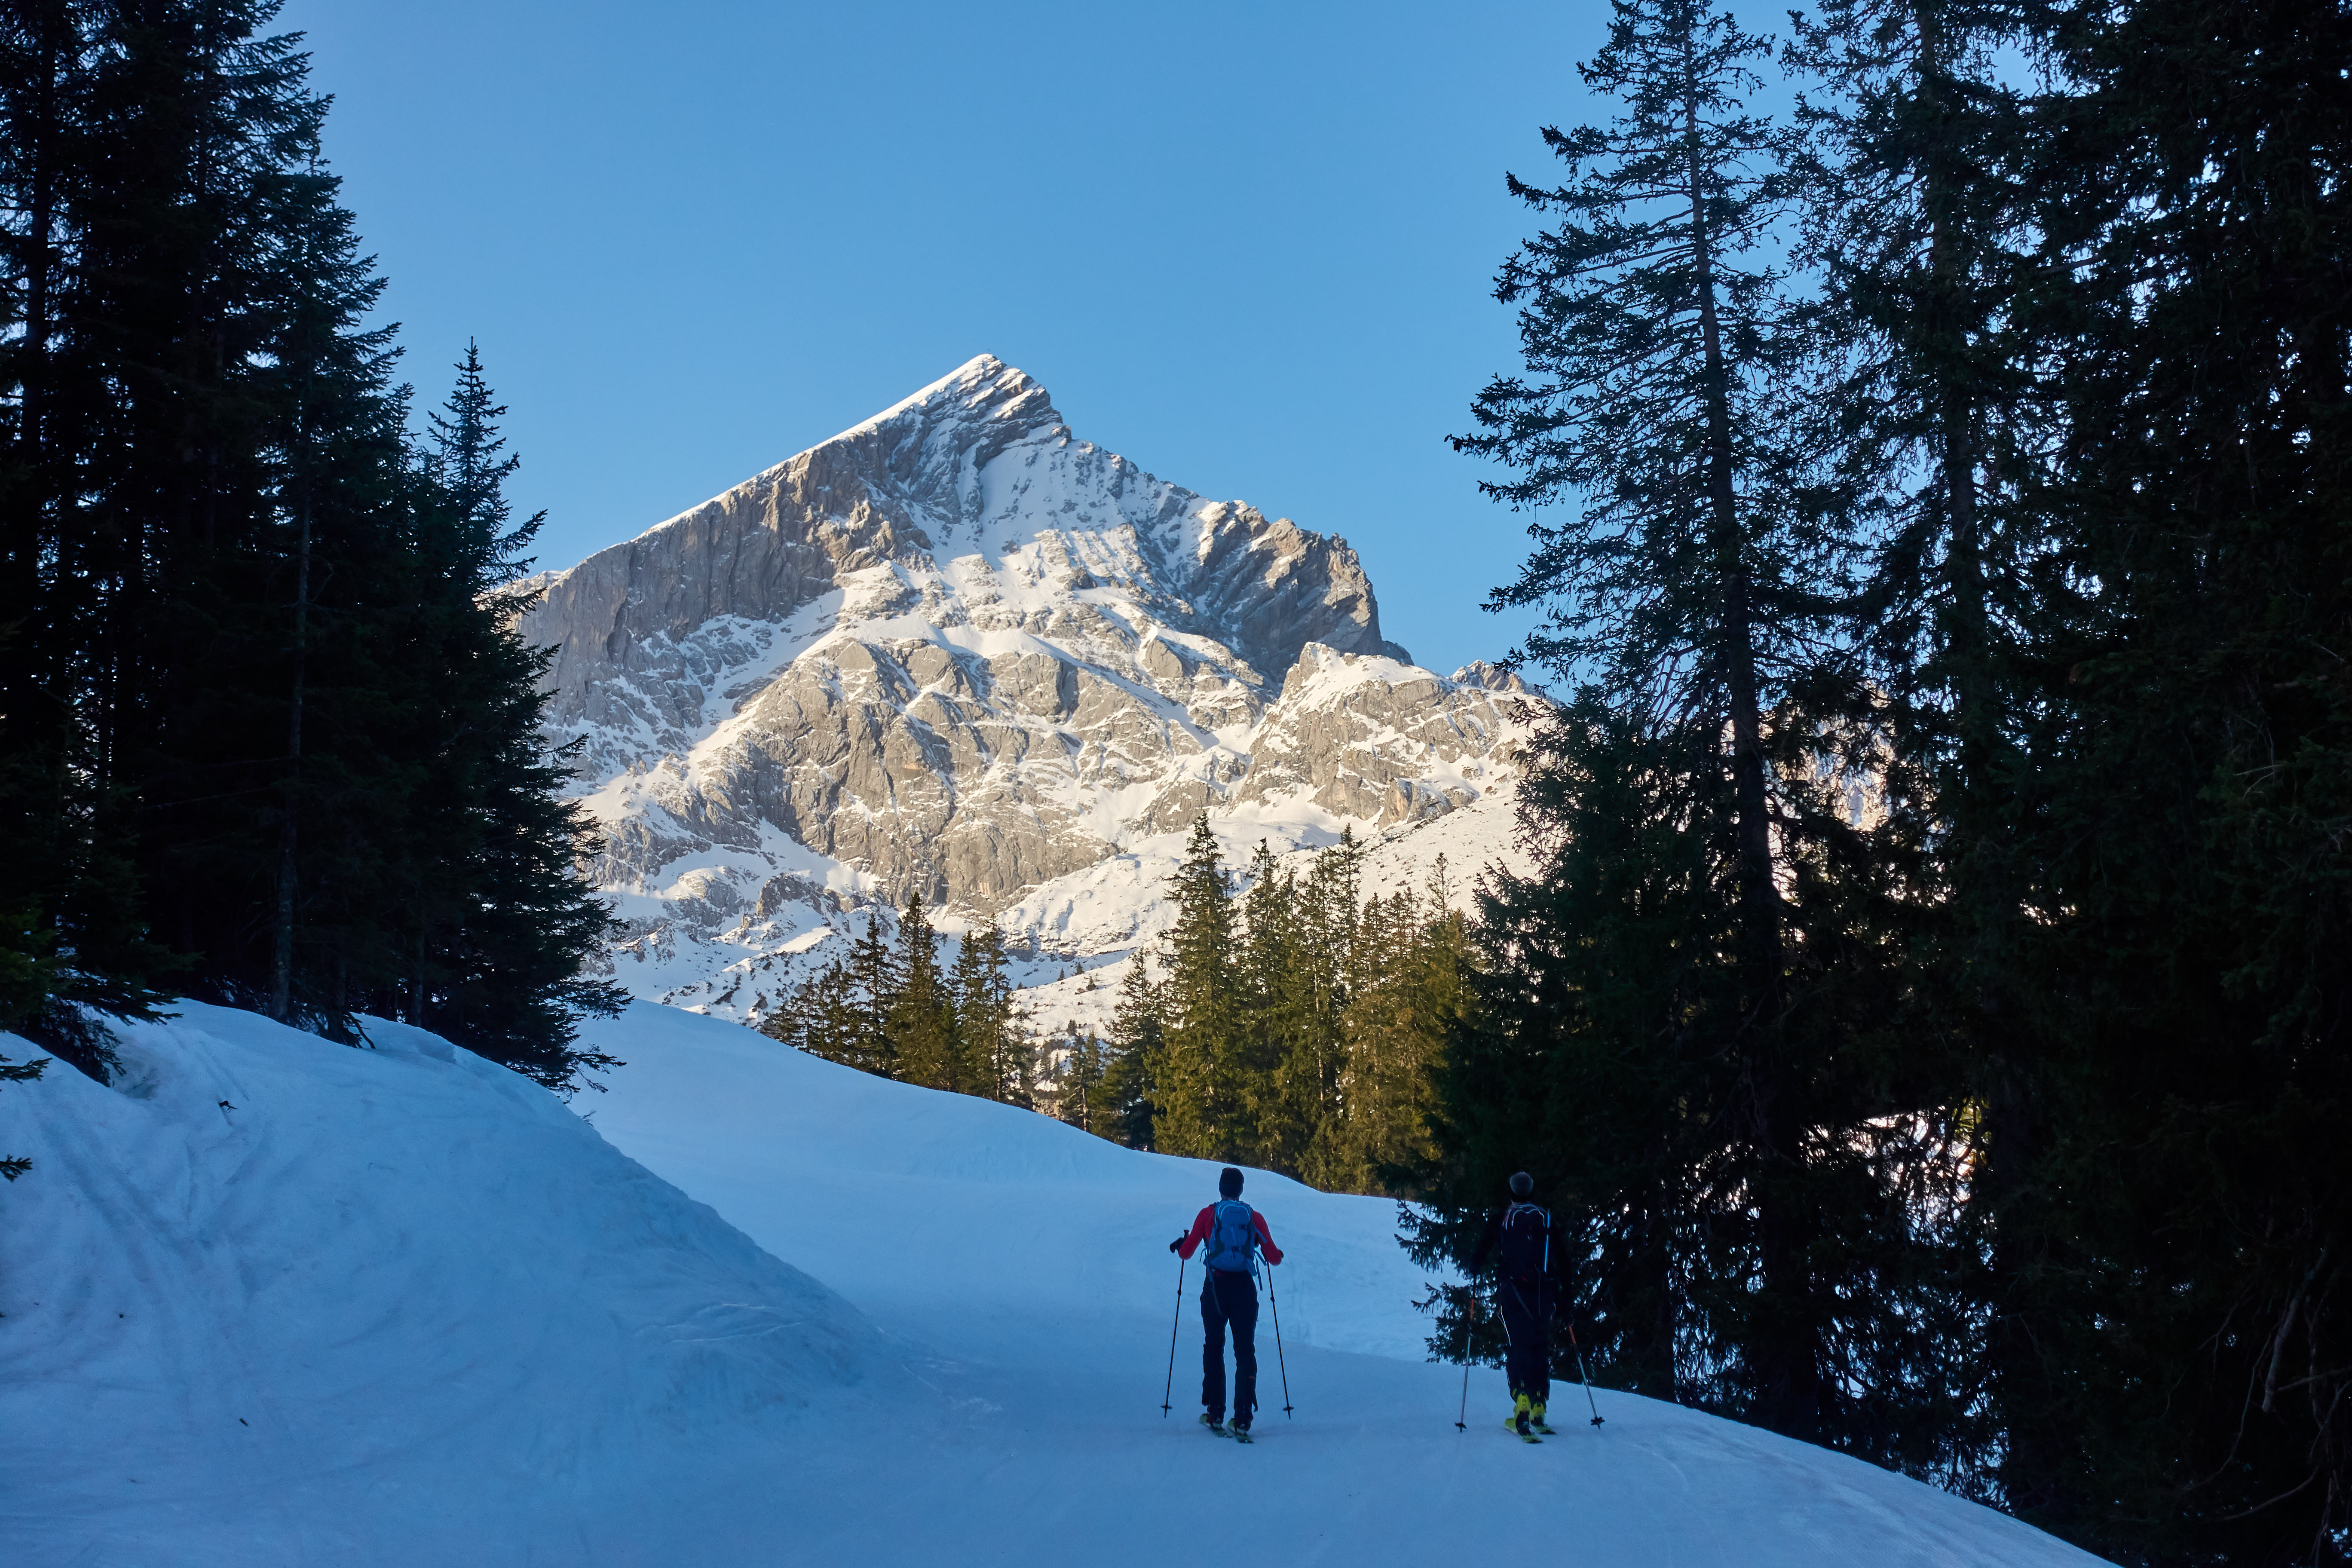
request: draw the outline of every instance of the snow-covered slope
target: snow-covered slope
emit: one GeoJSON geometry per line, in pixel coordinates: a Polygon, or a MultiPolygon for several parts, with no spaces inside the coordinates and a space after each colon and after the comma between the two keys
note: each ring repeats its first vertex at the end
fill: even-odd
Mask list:
{"type": "Polygon", "coordinates": [[[0,1563],[124,1568],[197,1564],[739,1565],[1253,1562],[1368,1564],[1565,1559],[1599,1568],[2074,1566],[2093,1560],[2003,1517],[1856,1462],[1684,1410],[1601,1392],[1606,1422],[1528,1448],[1501,1433],[1498,1376],[1473,1373],[1468,1434],[1454,1429],[1459,1371],[1419,1360],[1418,1279],[1392,1244],[1393,1206],[1253,1174],[1249,1189],[1289,1255],[1276,1273],[1283,1352],[1262,1316],[1265,1402],[1255,1447],[1213,1441],[1192,1424],[1198,1331],[1164,1245],[1211,1192],[1213,1167],[1123,1151],[1026,1112],[886,1082],[789,1052],[730,1023],[639,1004],[593,1037],[629,1062],[583,1122],[540,1091],[424,1034],[378,1025],[379,1051],[352,1051],[217,1008],[131,1032],[126,1083],[106,1089],[66,1072],[0,1093],[0,1147],[38,1162],[0,1205],[0,1563]],[[1171,1310],[1181,1310],[1171,1417],[1160,1415],[1171,1310]]]}
{"type": "Polygon", "coordinates": [[[1101,871],[1119,857],[1153,856],[1199,812],[1282,847],[1408,832],[1473,809],[1484,848],[1463,870],[1505,850],[1515,752],[1517,680],[1482,666],[1433,673],[1382,637],[1363,563],[1346,543],[1237,502],[1210,501],[1076,437],[1043,388],[1022,372],[982,355],[879,416],[563,573],[550,574],[523,632],[556,648],[550,728],[579,744],[583,800],[606,833],[598,882],[617,899],[616,976],[636,994],[755,1019],[867,909],[898,906],[918,891],[949,929],[1015,907],[1039,969],[1103,955],[1096,934],[1151,927],[1156,881],[1116,900],[1118,916],[1072,925],[1050,911],[1077,897],[1108,913],[1101,871]]]}
{"type": "MultiPolygon", "coordinates": [[[[181,1003],[178,1021],[124,1029],[125,1077],[104,1088],[63,1067],[0,1096],[0,1146],[36,1163],[0,1196],[0,1561],[17,1565],[520,1563],[523,1542],[541,1542],[559,1562],[581,1520],[601,1513],[616,1477],[642,1489],[693,1480],[719,1451],[749,1442],[803,1452],[909,1396],[900,1358],[849,1304],[618,1152],[545,1090],[422,1031],[373,1022],[379,1050],[351,1050],[238,1011],[181,1003]]],[[[20,1061],[38,1053],[0,1034],[0,1052],[20,1061]]]]}

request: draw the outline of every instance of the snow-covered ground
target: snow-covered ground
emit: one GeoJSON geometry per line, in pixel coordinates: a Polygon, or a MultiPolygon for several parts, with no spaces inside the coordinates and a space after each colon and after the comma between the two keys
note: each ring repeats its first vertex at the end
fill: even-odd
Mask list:
{"type": "Polygon", "coordinates": [[[1570,1421],[1541,1448],[1502,1434],[1498,1374],[1473,1373],[1468,1434],[1453,1427],[1460,1372],[1421,1360],[1420,1279],[1392,1243],[1393,1206],[1254,1174],[1249,1189],[1289,1257],[1275,1276],[1294,1418],[1286,1419],[1268,1318],[1260,1444],[1244,1450],[1196,1427],[1197,1318],[1184,1302],[1171,1417],[1160,1415],[1177,1273],[1164,1246],[1213,1191],[1213,1166],[1125,1152],[1027,1112],[883,1082],[788,1051],[735,1025],[639,1003],[593,1035],[630,1064],[572,1109],[420,1031],[375,1026],[378,1050],[350,1050],[232,1011],[185,1005],[177,1022],[128,1030],[124,1082],[104,1089],[67,1070],[0,1092],[0,1150],[37,1163],[0,1201],[0,1563],[33,1564],[601,1564],[1339,1563],[1357,1565],[1558,1558],[1590,1564],[2076,1564],[2094,1561],[2011,1520],[1859,1463],[1675,1407],[1601,1392],[1602,1427],[1570,1421]]]}

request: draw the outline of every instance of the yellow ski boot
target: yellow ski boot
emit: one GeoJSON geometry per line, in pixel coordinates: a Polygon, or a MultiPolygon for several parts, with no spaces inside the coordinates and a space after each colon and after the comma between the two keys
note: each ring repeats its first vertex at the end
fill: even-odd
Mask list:
{"type": "Polygon", "coordinates": [[[1538,1442],[1542,1440],[1535,1435],[1531,1428],[1532,1405],[1528,1396],[1522,1393],[1515,1395],[1513,1411],[1506,1423],[1507,1427],[1526,1442],[1538,1442]]]}
{"type": "Polygon", "coordinates": [[[1546,1420],[1546,1405],[1542,1404],[1532,1404],[1530,1410],[1530,1423],[1535,1432],[1543,1436],[1557,1435],[1555,1430],[1549,1426],[1546,1420]]]}

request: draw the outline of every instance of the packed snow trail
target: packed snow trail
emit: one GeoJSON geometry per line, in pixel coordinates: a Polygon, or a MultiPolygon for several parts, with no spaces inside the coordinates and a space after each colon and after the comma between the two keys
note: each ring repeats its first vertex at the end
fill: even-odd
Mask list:
{"type": "Polygon", "coordinates": [[[1248,1190],[1289,1259],[1276,1276],[1296,1420],[1282,1418],[1270,1314],[1261,1313],[1261,1441],[1244,1449],[1197,1426],[1199,1268],[1187,1268],[1171,1416],[1160,1414],[1177,1278],[1166,1245],[1214,1193],[1214,1165],[1132,1153],[1023,1111],[879,1081],[780,1048],[737,1026],[639,1004],[591,1036],[630,1064],[572,1108],[426,1034],[373,1025],[379,1050],[349,1050],[236,1012],[200,1007],[128,1033],[126,1081],[106,1089],[66,1069],[0,1095],[0,1149],[37,1162],[0,1200],[0,1560],[14,1564],[660,1564],[1180,1563],[1204,1550],[1248,1563],[1420,1563],[1540,1552],[1586,1564],[2084,1564],[2093,1560],[2006,1518],[1854,1461],[1687,1411],[1601,1391],[1604,1428],[1582,1425],[1580,1392],[1559,1385],[1560,1436],[1530,1447],[1504,1432],[1499,1374],[1473,1373],[1469,1433],[1454,1430],[1459,1369],[1422,1362],[1421,1278],[1393,1244],[1394,1207],[1252,1173],[1248,1190]]]}
{"type": "Polygon", "coordinates": [[[885,1082],[772,1046],[740,1026],[639,1004],[591,1037],[629,1062],[593,1114],[606,1138],[938,1358],[920,1369],[952,1419],[907,1445],[891,1468],[905,1502],[836,1497],[805,1515],[888,1560],[1192,1562],[1212,1539],[1249,1563],[1392,1563],[1508,1560],[1537,1551],[1589,1564],[2073,1564],[2095,1560],[2005,1517],[1853,1459],[1674,1406],[1601,1390],[1602,1428],[1584,1424],[1580,1389],[1555,1384],[1560,1436],[1532,1448],[1502,1429],[1507,1402],[1499,1372],[1473,1372],[1469,1432],[1454,1430],[1460,1369],[1423,1361],[1427,1321],[1412,1305],[1428,1283],[1396,1246],[1393,1203],[1322,1194],[1271,1173],[1252,1173],[1244,1197],[1265,1213],[1287,1261],[1274,1272],[1296,1418],[1283,1417],[1271,1312],[1260,1311],[1260,1442],[1243,1452],[1199,1427],[1199,1268],[1185,1271],[1171,1416],[1160,1414],[1177,1270],[1165,1247],[1215,1194],[1216,1163],[1139,1154],[1024,1111],[885,1082]]]}

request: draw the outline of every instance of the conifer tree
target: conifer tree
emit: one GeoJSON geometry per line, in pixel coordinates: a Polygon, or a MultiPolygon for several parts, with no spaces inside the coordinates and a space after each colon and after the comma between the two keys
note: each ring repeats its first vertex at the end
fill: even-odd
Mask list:
{"type": "Polygon", "coordinates": [[[97,68],[89,11],[59,0],[14,6],[0,17],[0,196],[15,220],[0,225],[0,840],[10,847],[0,858],[0,1026],[41,1041],[84,1070],[104,1078],[111,1054],[82,1009],[140,1016],[169,959],[146,938],[128,803],[111,788],[78,714],[91,632],[107,584],[85,565],[92,543],[78,523],[81,465],[98,398],[87,342],[74,328],[87,284],[80,272],[77,212],[87,189],[90,102],[97,68]]]}
{"type": "MultiPolygon", "coordinates": [[[[2036,1384],[2037,1331],[2016,1312],[2025,1279],[2049,1267],[2022,1209],[2033,1200],[2040,1093],[2049,1047],[2039,1024],[2050,1015],[2021,955],[2037,899],[2022,835],[2039,793],[2028,755],[2046,740],[2032,651],[2048,538],[2034,507],[2053,427],[2040,380],[2047,352],[2021,300],[2037,270],[2029,191],[2047,115],[2000,77],[2000,60],[2032,44],[2026,8],[1998,0],[1832,0],[1811,22],[1800,18],[1790,60],[1829,90],[1802,110],[1807,222],[1801,251],[1826,284],[1816,323],[1824,390],[1811,422],[1835,461],[1822,498],[1871,548],[1867,578],[1847,612],[1852,643],[1866,656],[1873,698],[1853,710],[1853,722],[1883,730],[1887,745],[1875,792],[1890,816],[1887,852],[1907,859],[1911,891],[1901,902],[1920,1058],[1942,1054],[1933,1117],[1970,1123],[1974,1175],[1965,1219],[1990,1266],[1981,1269],[1958,1247],[1945,1261],[1978,1279],[1991,1321],[1990,1355],[1997,1386],[2036,1384]]],[[[2036,1508],[2034,1479],[2076,1441],[2059,1422],[2022,1423],[1999,1444],[2011,1506],[2036,1508]]]]}
{"type": "MultiPolygon", "coordinates": [[[[1784,135],[1741,107],[1767,44],[1689,0],[1618,0],[1607,46],[1581,73],[1623,108],[1610,126],[1544,133],[1571,174],[1557,189],[1512,181],[1513,192],[1561,221],[1505,263],[1496,297],[1518,306],[1529,374],[1493,382],[1474,406],[1481,431],[1455,444],[1519,470],[1486,489],[1515,507],[1573,500],[1571,517],[1531,525],[1538,548],[1494,605],[1542,605],[1547,617],[1526,648],[1580,689],[1551,738],[1554,783],[1528,793],[1528,827],[1559,848],[1534,885],[1502,879],[1486,923],[1512,935],[1490,952],[1478,1026],[1448,1068],[1442,1189],[1485,1194],[1518,1164],[1574,1203],[1596,1255],[1656,1207],[1706,1215],[1675,1259],[1694,1395],[1784,1433],[1874,1451],[1899,1439],[1896,1418],[1849,1395],[1844,1365],[1901,1314],[1867,1296],[1906,1239],[1879,1225],[1869,1136],[1891,1038],[1869,1033],[1893,995],[1870,925],[1881,879],[1868,847],[1833,807],[1821,763],[1843,738],[1833,722],[1852,676],[1825,661],[1843,581],[1842,542],[1797,504],[1809,455],[1789,445],[1784,388],[1802,348],[1769,251],[1788,206],[1784,135]],[[1595,1115],[1647,1140],[1682,1126],[1694,1140],[1662,1194],[1646,1163],[1607,1159],[1605,1142],[1568,1137],[1570,1115],[1595,1115]],[[1635,923],[1577,924],[1629,896],[1636,910],[1671,914],[1678,966],[1617,942],[1654,941],[1635,923]],[[1632,862],[1596,861],[1585,847],[1605,842],[1640,850],[1632,862]],[[1580,999],[1606,994],[1624,1004],[1595,1014],[1580,999]]],[[[1420,1245],[1458,1245],[1441,1216],[1420,1245]]]]}
{"type": "Polygon", "coordinates": [[[1286,1048],[1276,1069],[1278,1096],[1293,1131],[1274,1152],[1279,1168],[1318,1183],[1357,1191],[1365,1178],[1360,1170],[1342,1180],[1336,1167],[1318,1175],[1330,1162],[1318,1151],[1354,1142],[1349,1131],[1354,1121],[1346,1018],[1360,984],[1360,912],[1361,853],[1349,828],[1344,829],[1340,842],[1316,854],[1302,878],[1286,879],[1286,896],[1291,903],[1286,1048]]]}
{"type": "Polygon", "coordinates": [[[972,1086],[966,1090],[1004,1103],[1034,1109],[1041,1053],[1030,1039],[1028,1018],[1016,1001],[1001,930],[992,921],[967,931],[960,945],[954,984],[957,1010],[972,1086]]]}
{"type": "Polygon", "coordinates": [[[977,1087],[976,1077],[967,1067],[954,994],[939,967],[937,940],[919,892],[911,893],[899,921],[895,991],[887,1006],[883,1024],[896,1065],[893,1076],[924,1087],[969,1093],[977,1087]]]}
{"type": "Polygon", "coordinates": [[[1289,1069],[1307,1047],[1313,1005],[1305,984],[1306,961],[1296,876],[1277,870],[1267,841],[1261,839],[1244,879],[1247,888],[1239,898],[1229,1068],[1233,1102],[1223,1128],[1223,1146],[1251,1163],[1277,1169],[1294,1168],[1318,1107],[1312,1081],[1294,1086],[1289,1069]]]}
{"type": "Polygon", "coordinates": [[[847,966],[836,959],[804,978],[769,1016],[761,1029],[772,1037],[823,1058],[886,1077],[877,1039],[871,1034],[870,1016],[861,1004],[847,966]]]}
{"type": "Polygon", "coordinates": [[[1055,1074],[1054,1111],[1059,1119],[1081,1130],[1107,1137],[1112,1136],[1112,1122],[1105,1091],[1106,1058],[1101,1042],[1090,1029],[1082,1035],[1075,1019],[1071,1020],[1060,1046],[1060,1059],[1055,1074]]]}
{"type": "Polygon", "coordinates": [[[2034,747],[2033,909],[2021,963],[2057,994],[2038,998],[2060,1055],[2038,1079],[2036,1155],[2003,1222],[2038,1244],[2006,1309],[2022,1317],[2035,1352],[1999,1393],[2004,1429],[2072,1440],[2030,1447],[2003,1465],[2002,1481],[2026,1516],[2119,1561],[2336,1563],[2352,1525],[2351,1154],[2336,1131],[2351,1101],[2352,913],[2342,849],[2352,751],[2345,659],[2352,602],[2342,563],[2352,500],[2352,328],[2347,328],[2352,21],[2342,5],[2137,4],[2063,8],[2048,35],[2052,75],[2067,91],[2034,166],[2044,264],[2021,303],[2063,366],[2053,470],[2036,501],[2052,553],[2031,649],[2050,724],[2034,747]]]}
{"type": "Polygon", "coordinates": [[[0,803],[19,848],[0,874],[0,937],[25,976],[5,1005],[69,1062],[103,1076],[106,1037],[86,1008],[135,1016],[159,989],[186,989],[350,1038],[357,1011],[419,1011],[437,980],[404,1005],[394,988],[427,968],[404,927],[434,914],[448,985],[475,997],[436,1021],[477,1048],[554,1085],[576,1082],[573,1019],[612,1005],[613,992],[579,977],[605,927],[577,874],[583,825],[556,797],[569,780],[535,741],[543,660],[512,637],[513,601],[486,602],[482,591],[520,571],[514,530],[474,549],[446,549],[448,496],[407,449],[388,332],[364,324],[381,292],[321,152],[326,100],[310,89],[297,39],[266,33],[275,6],[254,0],[169,0],[140,8],[40,4],[0,17],[0,182],[22,222],[0,226],[6,449],[0,452],[0,803]]]}
{"type": "Polygon", "coordinates": [[[1135,1149],[1155,1148],[1153,1133],[1158,1104],[1158,1072],[1165,1050],[1165,1015],[1159,987],[1150,978],[1149,952],[1139,948],[1131,956],[1119,986],[1106,1059],[1104,1093],[1111,1121],[1103,1134],[1135,1149]]]}
{"type": "Polygon", "coordinates": [[[449,670],[449,676],[368,715],[371,726],[402,735],[410,800],[391,875],[402,888],[398,915],[378,921],[390,994],[413,1023],[439,1029],[483,1055],[557,1088],[575,1087],[611,1059],[575,1048],[579,1016],[618,1012],[622,992],[582,974],[582,957],[601,948],[610,917],[582,875],[598,843],[583,813],[561,798],[570,784],[566,754],[548,750],[540,736],[551,650],[525,647],[517,622],[530,600],[509,587],[530,564],[520,557],[543,519],[509,528],[504,485],[520,460],[503,452],[497,404],[471,344],[444,410],[430,417],[430,440],[412,480],[411,557],[418,586],[389,632],[416,666],[449,670]]]}
{"type": "Polygon", "coordinates": [[[1158,990],[1163,1022],[1162,1045],[1152,1068],[1154,1086],[1153,1147],[1165,1152],[1219,1159],[1242,1158],[1246,1101],[1239,1047],[1240,998],[1232,963],[1235,936],[1231,883],[1205,814],[1196,817],[1182,863],[1168,880],[1176,917],[1162,955],[1167,973],[1158,990]]]}
{"type": "Polygon", "coordinates": [[[1469,933],[1466,921],[1448,907],[1445,858],[1440,855],[1423,900],[1404,889],[1368,903],[1361,917],[1358,976],[1344,1012],[1343,1116],[1326,1121],[1327,1134],[1310,1152],[1301,1177],[1328,1190],[1406,1194],[1438,1154],[1432,1138],[1435,1078],[1444,1047],[1461,1027],[1470,974],[1469,933]]]}
{"type": "Polygon", "coordinates": [[[889,1016],[901,984],[898,962],[880,932],[878,916],[869,913],[866,932],[855,944],[845,968],[850,984],[857,1066],[878,1076],[896,1079],[901,1075],[895,1045],[889,1027],[889,1016]]]}

